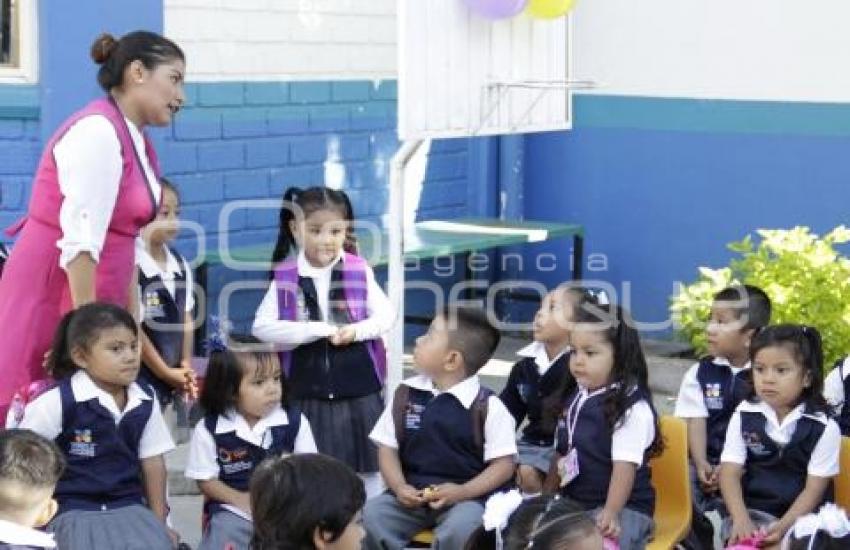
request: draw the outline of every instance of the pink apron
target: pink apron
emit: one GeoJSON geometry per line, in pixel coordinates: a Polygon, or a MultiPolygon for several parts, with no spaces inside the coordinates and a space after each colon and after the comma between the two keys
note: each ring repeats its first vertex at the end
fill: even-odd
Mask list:
{"type": "MultiPolygon", "coordinates": [[[[124,118],[112,100],[104,98],[94,101],[70,117],[49,140],[36,171],[27,215],[7,232],[18,236],[0,282],[0,418],[3,423],[13,393],[26,384],[46,376],[42,367],[43,356],[49,348],[60,319],[72,306],[67,274],[59,265],[60,250],[56,244],[62,235],[59,223],[59,213],[63,198],[58,184],[57,169],[53,155],[54,145],[77,120],[89,115],[103,115],[113,124],[121,146],[123,169],[118,195],[96,269],[95,283],[97,300],[110,302],[127,308],[135,260],[135,239],[140,229],[155,217],[157,206],[124,118]]],[[[149,141],[145,138],[147,155],[151,166],[158,178],[159,169],[155,153],[149,141]]]]}

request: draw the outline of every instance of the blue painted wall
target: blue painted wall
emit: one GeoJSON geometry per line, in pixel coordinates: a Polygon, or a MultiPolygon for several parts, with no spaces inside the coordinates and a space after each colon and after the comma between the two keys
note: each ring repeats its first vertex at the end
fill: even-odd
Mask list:
{"type": "MultiPolygon", "coordinates": [[[[667,304],[675,281],[692,282],[698,266],[723,267],[731,256],[724,245],[758,228],[781,228],[804,224],[821,233],[848,220],[847,205],[850,198],[850,106],[824,104],[712,101],[584,96],[576,98],[574,131],[533,135],[526,140],[525,216],[531,218],[574,221],[586,225],[586,253],[605,254],[608,262],[606,271],[586,271],[586,275],[610,282],[619,290],[631,284],[630,304],[639,321],[660,322],[668,318],[667,304]]],[[[565,262],[557,271],[540,277],[549,285],[569,276],[565,262]]],[[[537,251],[556,251],[555,246],[539,246],[537,251]]]]}
{"type": "MultiPolygon", "coordinates": [[[[273,242],[277,237],[279,201],[287,187],[321,185],[325,180],[326,161],[332,159],[332,171],[343,171],[342,188],[350,195],[357,218],[381,225],[388,201],[389,162],[399,145],[396,136],[396,81],[367,81],[247,82],[189,84],[186,89],[187,103],[172,127],[158,133],[160,159],[166,176],[178,185],[182,199],[182,217],[204,226],[207,247],[217,247],[219,239],[219,215],[226,201],[244,199],[273,199],[273,208],[236,211],[229,221],[228,241],[231,246],[273,242]]],[[[418,219],[484,215],[495,201],[494,193],[480,193],[481,186],[493,185],[488,169],[487,140],[439,140],[431,145],[427,172],[417,212],[418,219]]],[[[216,300],[223,286],[234,281],[265,281],[265,273],[239,273],[217,267],[210,272],[211,311],[217,312],[216,300]]],[[[242,329],[246,328],[262,295],[259,291],[239,293],[230,303],[229,317],[242,329]]],[[[187,239],[179,247],[191,257],[196,246],[187,239]]],[[[428,276],[427,269],[420,276],[428,276]]]]}

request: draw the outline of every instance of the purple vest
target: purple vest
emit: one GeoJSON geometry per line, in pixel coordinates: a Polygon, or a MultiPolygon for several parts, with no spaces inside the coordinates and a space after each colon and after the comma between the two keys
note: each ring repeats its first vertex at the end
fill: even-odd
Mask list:
{"type": "MultiPolygon", "coordinates": [[[[345,253],[342,262],[342,279],[346,305],[352,322],[358,322],[367,318],[367,290],[366,271],[367,265],[364,259],[353,254],[345,253]]],[[[297,264],[296,259],[288,259],[275,266],[274,275],[277,289],[279,318],[283,320],[296,320],[297,299],[299,290],[297,264]]],[[[379,381],[383,384],[386,377],[386,351],[381,337],[364,342],[367,349],[379,381]]],[[[283,372],[288,376],[291,370],[292,351],[280,352],[280,359],[283,372]]]]}

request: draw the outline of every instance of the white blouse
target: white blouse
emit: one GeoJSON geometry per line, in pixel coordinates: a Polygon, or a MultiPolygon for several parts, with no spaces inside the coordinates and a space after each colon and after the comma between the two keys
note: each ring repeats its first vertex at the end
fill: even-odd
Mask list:
{"type": "MultiPolygon", "coordinates": [[[[63,196],[59,220],[62,236],[56,244],[61,251],[59,265],[63,270],[79,253],[88,252],[97,263],[102,248],[118,195],[123,168],[120,140],[112,124],[104,115],[91,115],[82,118],[73,124],[54,146],[53,153],[57,169],[60,191],[63,196]]],[[[136,125],[125,117],[133,143],[140,159],[149,185],[157,204],[160,199],[161,187],[148,160],[143,135],[136,125]]]]}
{"type": "MultiPolygon", "coordinates": [[[[254,336],[263,341],[275,343],[284,351],[293,349],[301,345],[335,334],[338,328],[328,322],[329,289],[333,267],[337,261],[344,261],[342,257],[324,268],[318,268],[311,266],[302,253],[297,256],[298,275],[312,278],[315,288],[323,321],[292,321],[280,319],[277,298],[277,288],[274,280],[270,285],[256,313],[252,331],[254,336]]],[[[395,321],[395,310],[387,297],[375,280],[373,271],[367,265],[366,272],[367,294],[366,304],[367,318],[354,324],[356,341],[364,341],[374,339],[389,331],[395,321]]]]}

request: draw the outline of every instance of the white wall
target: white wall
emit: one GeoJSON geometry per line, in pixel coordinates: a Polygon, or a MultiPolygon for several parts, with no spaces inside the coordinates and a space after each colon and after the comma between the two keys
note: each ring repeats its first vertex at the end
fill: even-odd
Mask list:
{"type": "Polygon", "coordinates": [[[708,98],[827,101],[850,102],[850,0],[579,0],[574,15],[574,77],[598,80],[601,93],[708,98]]]}
{"type": "Polygon", "coordinates": [[[360,79],[396,78],[396,35],[395,0],[164,0],[164,33],[184,47],[188,60],[188,79],[195,81],[204,81],[360,79]]]}

